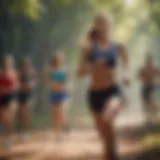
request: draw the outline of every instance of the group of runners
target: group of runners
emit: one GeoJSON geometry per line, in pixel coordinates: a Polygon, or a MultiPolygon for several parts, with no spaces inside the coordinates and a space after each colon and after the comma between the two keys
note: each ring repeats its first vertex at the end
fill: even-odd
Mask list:
{"type": "MultiPolygon", "coordinates": [[[[90,79],[87,95],[88,105],[97,131],[101,140],[104,150],[106,160],[117,160],[118,158],[116,151],[114,123],[118,114],[119,114],[126,102],[126,98],[122,88],[117,79],[116,70],[120,60],[123,70],[121,73],[123,80],[124,87],[128,87],[131,85],[130,66],[129,58],[127,53],[126,46],[123,44],[111,39],[111,31],[110,18],[101,14],[97,14],[93,20],[91,29],[89,31],[86,35],[84,43],[81,48],[80,59],[78,66],[77,74],[80,79],[88,75],[90,79]]],[[[13,130],[13,125],[12,114],[10,114],[10,102],[14,99],[16,99],[18,103],[18,119],[26,133],[30,123],[30,112],[29,107],[33,89],[35,88],[37,81],[35,69],[33,67],[30,59],[25,58],[19,71],[15,70],[13,59],[11,56],[6,56],[3,61],[0,73],[0,123],[6,127],[7,143],[9,142],[9,137],[13,130]]],[[[65,124],[65,112],[64,108],[65,102],[70,95],[69,90],[67,85],[69,80],[69,72],[64,65],[64,54],[59,52],[55,52],[48,63],[49,64],[45,73],[45,82],[50,90],[49,97],[51,104],[51,111],[54,124],[55,133],[57,138],[61,138],[65,124]]],[[[147,123],[152,119],[151,116],[155,117],[156,107],[153,94],[158,85],[158,80],[160,76],[160,68],[155,67],[151,54],[147,54],[145,64],[138,70],[138,79],[141,83],[141,93],[144,106],[144,110],[146,114],[147,123]]]]}

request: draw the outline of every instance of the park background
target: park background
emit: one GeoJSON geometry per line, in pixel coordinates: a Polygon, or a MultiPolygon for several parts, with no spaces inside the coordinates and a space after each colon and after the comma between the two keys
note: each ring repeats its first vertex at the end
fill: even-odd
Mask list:
{"type": "MultiPolygon", "coordinates": [[[[146,53],[151,52],[154,58],[156,65],[160,66],[160,13],[160,0],[0,0],[0,59],[7,54],[13,54],[18,68],[24,56],[31,56],[34,65],[37,70],[38,78],[38,86],[35,91],[32,119],[32,129],[50,128],[50,123],[48,94],[48,90],[43,81],[43,70],[46,64],[48,64],[51,56],[55,50],[62,50],[65,54],[65,63],[71,74],[70,83],[71,89],[72,87],[70,102],[68,106],[68,117],[71,127],[76,128],[88,128],[92,127],[92,121],[87,108],[86,98],[85,100],[88,83],[88,79],[79,80],[76,76],[76,71],[79,61],[80,48],[85,35],[91,25],[92,19],[96,12],[102,11],[111,14],[113,18],[113,38],[123,43],[127,46],[128,54],[130,59],[131,69],[130,74],[132,78],[132,84],[130,89],[123,88],[129,100],[128,106],[126,106],[117,121],[117,125],[121,126],[127,124],[143,124],[144,117],[140,97],[140,85],[137,78],[137,72],[140,66],[143,64],[146,53]]],[[[160,91],[157,90],[157,95],[156,102],[160,107],[160,91]]],[[[119,75],[118,79],[121,79],[121,68],[118,69],[119,75]]],[[[158,113],[160,110],[159,106],[158,113]]]]}

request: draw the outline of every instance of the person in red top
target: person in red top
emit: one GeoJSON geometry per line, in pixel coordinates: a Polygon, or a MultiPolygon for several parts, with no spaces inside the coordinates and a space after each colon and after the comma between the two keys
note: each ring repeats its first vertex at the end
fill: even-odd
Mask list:
{"type": "Polygon", "coordinates": [[[5,135],[6,135],[5,139],[4,144],[8,146],[10,143],[10,136],[12,132],[13,128],[12,121],[13,123],[12,116],[10,110],[11,105],[14,100],[15,100],[17,88],[18,88],[18,82],[15,68],[14,67],[14,61],[12,56],[5,56],[2,63],[0,74],[0,122],[5,128],[5,135]]]}

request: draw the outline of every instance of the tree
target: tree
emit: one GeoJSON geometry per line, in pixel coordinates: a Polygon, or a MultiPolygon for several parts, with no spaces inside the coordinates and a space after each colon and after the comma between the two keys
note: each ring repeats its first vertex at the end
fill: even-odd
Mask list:
{"type": "Polygon", "coordinates": [[[22,0],[24,1],[18,0],[1,0],[0,3],[0,35],[1,49],[0,47],[1,56],[6,52],[14,52],[15,46],[18,44],[15,42],[20,42],[22,39],[22,42],[24,37],[21,36],[22,31],[24,34],[24,30],[21,28],[25,28],[20,24],[23,24],[27,27],[31,22],[32,21],[38,18],[40,9],[41,9],[40,0],[22,0]],[[17,40],[18,35],[21,40],[17,40]],[[22,30],[21,34],[19,31],[22,30]],[[19,35],[17,34],[20,33],[19,35]]]}

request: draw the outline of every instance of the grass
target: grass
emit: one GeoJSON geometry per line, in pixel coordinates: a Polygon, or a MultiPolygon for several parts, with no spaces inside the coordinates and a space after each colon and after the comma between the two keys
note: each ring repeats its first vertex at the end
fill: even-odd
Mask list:
{"type": "Polygon", "coordinates": [[[35,129],[42,128],[40,129],[48,128],[50,125],[50,117],[48,112],[48,114],[44,113],[46,114],[40,113],[34,113],[32,117],[32,128],[35,129]]]}

